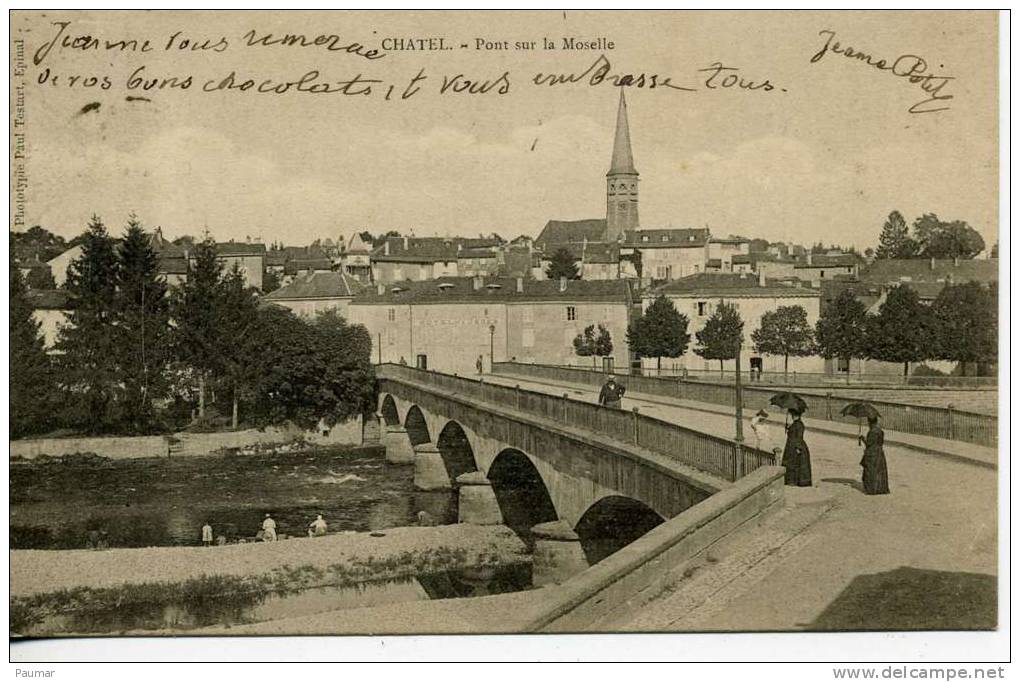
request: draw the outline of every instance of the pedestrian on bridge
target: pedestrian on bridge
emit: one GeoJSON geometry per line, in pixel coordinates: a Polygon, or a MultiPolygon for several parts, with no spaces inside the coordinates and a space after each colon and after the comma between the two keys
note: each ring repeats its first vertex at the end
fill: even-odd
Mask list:
{"type": "Polygon", "coordinates": [[[869,429],[865,437],[859,436],[859,441],[866,447],[860,463],[863,468],[862,475],[862,484],[865,494],[874,495],[889,494],[888,476],[886,459],[884,453],[884,432],[879,423],[879,417],[875,415],[868,418],[869,429]]]}
{"type": "Polygon", "coordinates": [[[804,438],[805,427],[801,419],[801,411],[791,408],[788,412],[791,420],[786,429],[787,438],[783,455],[782,464],[785,468],[785,484],[809,488],[812,484],[812,475],[810,457],[810,452],[804,438]]]}
{"type": "Polygon", "coordinates": [[[599,404],[606,407],[619,409],[621,406],[621,401],[626,389],[625,387],[616,383],[614,377],[610,376],[601,389],[599,397],[599,404]]]}

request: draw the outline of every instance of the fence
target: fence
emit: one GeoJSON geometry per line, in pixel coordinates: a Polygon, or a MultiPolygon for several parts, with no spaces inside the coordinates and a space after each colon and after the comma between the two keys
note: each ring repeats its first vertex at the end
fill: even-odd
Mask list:
{"type": "Polygon", "coordinates": [[[379,378],[418,384],[486,403],[513,408],[519,412],[589,429],[619,441],[629,443],[730,481],[734,481],[762,466],[775,465],[775,454],[737,442],[643,415],[636,409],[630,412],[603,407],[592,403],[572,399],[565,394],[560,396],[492,383],[397,365],[381,365],[378,371],[379,378]]]}
{"type": "MultiPolygon", "coordinates": [[[[984,390],[997,388],[997,376],[960,376],[922,375],[916,374],[905,376],[901,373],[884,374],[803,372],[792,370],[788,372],[776,371],[753,372],[745,368],[740,374],[745,385],[758,384],[823,388],[830,386],[876,387],[949,388],[967,390],[984,390]]],[[[650,377],[698,380],[721,383],[732,383],[735,379],[735,372],[730,369],[721,371],[717,369],[694,369],[678,367],[644,367],[637,369],[617,366],[613,372],[622,376],[631,374],[650,377]]],[[[561,365],[560,367],[589,371],[590,367],[582,365],[561,365]]]]}
{"type": "MultiPolygon", "coordinates": [[[[997,445],[998,420],[993,416],[958,410],[952,407],[937,407],[868,400],[882,415],[883,424],[891,430],[991,446],[997,445]]],[[[633,375],[626,378],[625,382],[630,390],[647,394],[731,406],[735,404],[735,387],[731,385],[670,378],[649,377],[633,375]]],[[[585,369],[508,362],[494,364],[493,371],[554,381],[599,386],[605,381],[605,374],[585,369]]],[[[861,402],[860,398],[800,393],[807,404],[809,416],[841,423],[859,424],[858,418],[840,415],[841,410],[850,403],[861,402]]],[[[745,385],[743,389],[743,407],[751,410],[766,406],[774,390],[745,385]]]]}

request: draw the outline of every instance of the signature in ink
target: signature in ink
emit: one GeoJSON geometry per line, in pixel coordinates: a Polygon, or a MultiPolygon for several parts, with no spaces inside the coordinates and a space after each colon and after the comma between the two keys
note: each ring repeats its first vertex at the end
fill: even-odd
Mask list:
{"type": "Polygon", "coordinates": [[[905,54],[891,60],[880,58],[836,41],[836,31],[826,29],[818,33],[825,38],[825,43],[810,59],[810,63],[817,63],[828,54],[840,55],[860,62],[874,68],[908,80],[912,84],[918,85],[927,97],[911,106],[908,110],[911,114],[932,113],[949,110],[949,101],[955,97],[946,92],[947,86],[956,77],[934,73],[925,59],[917,55],[905,54]]]}

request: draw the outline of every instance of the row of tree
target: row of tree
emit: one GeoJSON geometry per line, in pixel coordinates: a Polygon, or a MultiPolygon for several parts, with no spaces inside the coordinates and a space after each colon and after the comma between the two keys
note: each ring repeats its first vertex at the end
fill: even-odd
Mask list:
{"type": "Polygon", "coordinates": [[[905,219],[899,211],[892,211],[884,224],[879,239],[879,244],[874,257],[881,259],[933,258],[940,259],[962,258],[967,259],[973,258],[985,249],[985,242],[979,233],[964,221],[941,221],[935,213],[926,213],[913,221],[913,235],[909,230],[905,219]]]}
{"type": "Polygon", "coordinates": [[[336,314],[324,314],[309,323],[278,307],[261,305],[257,291],[247,286],[237,268],[225,273],[209,235],[194,245],[194,258],[185,284],[170,291],[158,270],[158,258],[142,225],[132,216],[119,243],[111,237],[100,219],[93,217],[81,242],[82,255],[69,266],[66,286],[71,310],[67,324],[61,329],[53,356],[47,354],[18,269],[11,267],[11,366],[12,406],[12,434],[21,435],[64,428],[91,433],[163,431],[188,421],[195,407],[200,419],[207,419],[207,402],[230,409],[232,426],[237,427],[241,408],[247,424],[260,427],[291,422],[309,429],[322,420],[331,425],[359,413],[371,404],[374,375],[369,361],[371,341],[363,326],[350,325],[336,314]]]}
{"type": "MultiPolygon", "coordinates": [[[[789,357],[816,355],[841,360],[848,366],[850,359],[869,359],[903,364],[905,375],[909,373],[909,364],[931,360],[960,362],[965,371],[968,364],[984,365],[997,363],[997,285],[985,287],[974,281],[945,287],[930,305],[923,302],[909,286],[903,285],[890,289],[876,315],[870,315],[851,289],[845,289],[823,312],[813,329],[809,324],[806,310],[800,306],[783,306],[762,315],[760,326],[751,335],[756,353],[784,357],[784,371],[788,369],[789,357]]],[[[628,328],[627,338],[633,352],[643,357],[656,357],[661,368],[661,357],[676,358],[686,354],[691,341],[688,318],[677,310],[670,299],[660,295],[628,328]]],[[[743,324],[735,305],[724,303],[719,305],[696,336],[698,345],[693,352],[706,359],[723,361],[735,358],[744,341],[743,324]]]]}

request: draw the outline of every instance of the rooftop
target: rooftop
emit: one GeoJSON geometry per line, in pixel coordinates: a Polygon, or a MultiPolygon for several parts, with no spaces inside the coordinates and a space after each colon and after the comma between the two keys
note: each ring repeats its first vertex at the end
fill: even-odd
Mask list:
{"type": "Polygon", "coordinates": [[[265,300],[270,301],[299,300],[353,297],[361,290],[361,286],[354,280],[339,272],[324,272],[318,271],[306,274],[297,278],[289,284],[265,296],[265,300]]]}
{"type": "Polygon", "coordinates": [[[371,258],[375,261],[416,262],[420,263],[441,261],[445,262],[456,261],[458,252],[458,248],[453,239],[438,238],[392,237],[387,239],[384,243],[372,251],[371,258]]]}
{"type": "Polygon", "coordinates": [[[66,310],[70,309],[69,303],[70,299],[69,295],[65,290],[59,289],[54,289],[50,290],[31,290],[25,291],[30,305],[33,309],[52,310],[66,310]]]}
{"type": "Polygon", "coordinates": [[[727,273],[700,273],[669,282],[651,291],[650,295],[655,296],[662,294],[669,296],[688,297],[819,297],[819,290],[806,287],[797,287],[779,280],[767,279],[763,287],[760,283],[758,277],[749,274],[727,273]]]}
{"type": "Polygon", "coordinates": [[[710,231],[706,228],[681,228],[677,229],[670,228],[666,229],[646,229],[626,231],[624,237],[624,245],[629,247],[652,248],[672,248],[703,247],[710,237],[710,231]]]}
{"type": "Polygon", "coordinates": [[[328,271],[332,270],[332,261],[327,258],[305,258],[303,259],[294,259],[287,261],[284,267],[285,274],[295,274],[301,271],[328,271]]]}
{"type": "Polygon", "coordinates": [[[860,260],[858,256],[854,254],[846,253],[837,255],[819,254],[810,254],[810,264],[804,259],[799,259],[795,267],[799,269],[804,268],[837,267],[847,267],[859,264],[860,260]]]}
{"type": "Polygon", "coordinates": [[[599,219],[586,219],[570,221],[549,220],[534,242],[543,250],[548,250],[548,245],[560,245],[570,243],[580,243],[586,241],[599,241],[604,239],[606,230],[606,221],[603,217],[599,219]]]}
{"type": "Polygon", "coordinates": [[[879,259],[860,271],[860,278],[866,281],[882,283],[903,282],[945,282],[950,276],[955,282],[976,281],[984,283],[998,282],[999,259],[960,259],[956,261],[949,259],[879,259]]]}
{"type": "Polygon", "coordinates": [[[630,284],[625,280],[568,280],[564,281],[501,277],[444,277],[439,279],[419,282],[404,282],[384,287],[383,293],[379,293],[378,287],[367,289],[355,298],[351,305],[401,304],[483,303],[488,300],[508,303],[530,301],[534,302],[557,301],[568,303],[572,301],[597,301],[627,303],[630,299],[630,284]]]}
{"type": "Polygon", "coordinates": [[[216,243],[217,256],[238,256],[265,255],[267,250],[264,244],[258,243],[233,242],[216,243]]]}

